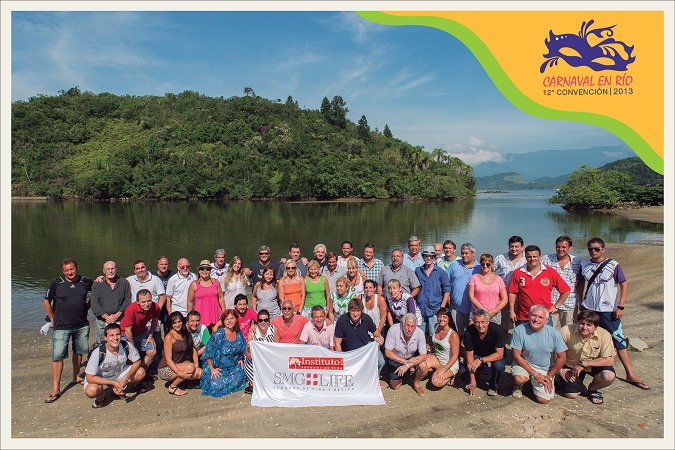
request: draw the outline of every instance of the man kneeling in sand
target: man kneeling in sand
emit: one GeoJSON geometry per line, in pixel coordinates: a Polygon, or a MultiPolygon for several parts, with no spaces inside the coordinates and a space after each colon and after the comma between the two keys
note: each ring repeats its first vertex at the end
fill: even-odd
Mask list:
{"type": "Polygon", "coordinates": [[[141,365],[140,356],[134,346],[126,341],[121,345],[121,333],[120,326],[114,322],[104,328],[106,343],[93,350],[89,357],[85,372],[86,374],[84,390],[87,397],[96,399],[91,408],[98,408],[103,406],[105,398],[105,385],[110,386],[114,394],[120,398],[127,399],[126,388],[139,382],[145,377],[145,372],[141,365]]]}
{"type": "Polygon", "coordinates": [[[567,346],[565,366],[559,371],[557,380],[561,391],[569,398],[575,398],[586,389],[583,383],[585,376],[590,374],[592,381],[588,387],[588,398],[594,404],[602,404],[604,401],[599,389],[609,386],[615,379],[615,372],[613,367],[615,352],[611,334],[600,326],[600,316],[591,310],[584,310],[577,315],[577,323],[568,325],[561,329],[560,333],[567,346]]]}

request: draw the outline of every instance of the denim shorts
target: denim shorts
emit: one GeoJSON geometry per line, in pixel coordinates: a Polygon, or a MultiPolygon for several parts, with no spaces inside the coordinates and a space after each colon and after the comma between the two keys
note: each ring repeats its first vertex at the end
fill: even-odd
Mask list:
{"type": "Polygon", "coordinates": [[[66,359],[68,356],[68,341],[72,338],[72,348],[74,353],[81,354],[88,354],[89,325],[86,325],[80,328],[69,330],[53,330],[52,341],[53,348],[52,361],[60,361],[66,359]]]}

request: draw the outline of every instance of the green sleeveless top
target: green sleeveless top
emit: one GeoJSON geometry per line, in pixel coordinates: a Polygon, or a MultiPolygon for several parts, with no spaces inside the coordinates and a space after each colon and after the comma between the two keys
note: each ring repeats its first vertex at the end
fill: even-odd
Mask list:
{"type": "Polygon", "coordinates": [[[325,310],[326,306],[325,289],[325,280],[323,276],[320,276],[317,283],[312,282],[308,277],[305,281],[306,288],[305,307],[311,309],[313,306],[318,305],[322,306],[325,310]]]}

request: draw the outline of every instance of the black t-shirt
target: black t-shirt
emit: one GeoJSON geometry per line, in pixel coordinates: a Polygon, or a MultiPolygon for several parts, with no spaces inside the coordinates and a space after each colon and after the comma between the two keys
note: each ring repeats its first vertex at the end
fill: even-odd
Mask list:
{"type": "Polygon", "coordinates": [[[256,283],[261,281],[263,272],[266,267],[271,266],[274,270],[275,276],[278,270],[279,262],[271,260],[267,266],[262,265],[259,260],[257,260],[250,264],[249,269],[252,272],[249,278],[253,287],[256,283]]]}
{"type": "Polygon", "coordinates": [[[342,338],[341,347],[342,351],[350,351],[367,345],[371,340],[368,332],[374,333],[377,328],[371,317],[362,312],[360,323],[355,326],[352,322],[349,312],[340,316],[337,321],[334,332],[334,336],[338,338],[342,338]]]}
{"type": "Polygon", "coordinates": [[[53,328],[56,330],[73,330],[88,325],[88,310],[87,295],[91,290],[93,282],[87,277],[78,275],[78,278],[72,282],[68,282],[62,277],[53,280],[46,292],[45,298],[51,302],[54,313],[53,328]]]}
{"type": "Polygon", "coordinates": [[[466,351],[473,351],[475,357],[481,356],[485,357],[496,352],[496,348],[504,348],[504,336],[501,327],[495,323],[489,322],[487,332],[485,338],[481,340],[474,324],[471,325],[466,328],[464,336],[464,345],[466,351]]]}
{"type": "Polygon", "coordinates": [[[157,276],[162,282],[165,289],[165,291],[170,277],[177,273],[169,269],[166,276],[163,276],[159,275],[158,271],[151,272],[151,274],[157,276]]]}

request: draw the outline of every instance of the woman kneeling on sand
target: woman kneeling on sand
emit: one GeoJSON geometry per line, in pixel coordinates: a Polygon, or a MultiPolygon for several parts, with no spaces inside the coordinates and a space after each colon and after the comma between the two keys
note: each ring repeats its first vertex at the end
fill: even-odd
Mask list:
{"type": "Polygon", "coordinates": [[[202,395],[207,395],[218,397],[244,389],[246,378],[243,367],[246,345],[246,340],[241,333],[238,318],[238,313],[236,309],[226,309],[222,314],[220,319],[224,326],[215,332],[208,343],[202,358],[207,364],[204,368],[204,372],[201,382],[202,395]]]}
{"type": "Polygon", "coordinates": [[[169,315],[169,330],[165,330],[166,334],[164,340],[164,354],[158,365],[158,375],[162,380],[171,382],[168,388],[168,393],[179,396],[186,395],[187,391],[179,388],[180,383],[186,380],[193,380],[201,378],[203,371],[195,364],[198,360],[198,355],[193,343],[191,332],[187,328],[185,324],[185,319],[181,312],[175,311],[169,315]]]}

